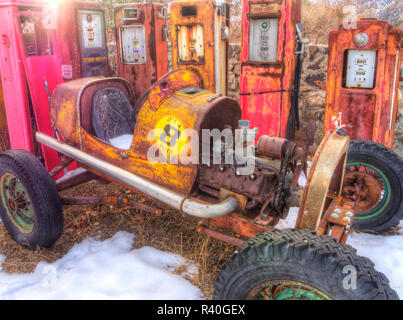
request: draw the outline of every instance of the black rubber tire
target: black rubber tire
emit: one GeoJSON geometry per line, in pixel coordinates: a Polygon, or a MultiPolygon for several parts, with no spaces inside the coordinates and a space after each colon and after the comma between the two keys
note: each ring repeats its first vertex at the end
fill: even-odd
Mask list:
{"type": "Polygon", "coordinates": [[[347,163],[362,162],[374,166],[383,173],[390,183],[391,189],[391,200],[388,206],[386,206],[382,212],[376,216],[367,220],[355,220],[353,227],[358,230],[363,231],[372,231],[379,232],[388,231],[393,227],[397,226],[403,218],[403,160],[392,150],[378,143],[366,140],[355,140],[351,142],[349,152],[347,163]]]}
{"type": "Polygon", "coordinates": [[[7,172],[12,174],[17,177],[25,188],[31,200],[34,211],[35,222],[33,231],[29,234],[22,233],[12,222],[7,214],[2,202],[0,199],[0,216],[7,229],[15,241],[27,248],[34,250],[38,248],[49,248],[58,240],[62,233],[63,227],[63,211],[61,202],[54,182],[51,177],[42,164],[35,156],[28,152],[23,150],[8,150],[0,155],[0,177],[7,172]]]}
{"type": "Polygon", "coordinates": [[[244,300],[254,287],[266,281],[273,280],[281,280],[296,281],[312,287],[319,290],[332,299],[341,300],[370,300],[374,299],[389,300],[399,299],[397,293],[391,289],[385,275],[374,270],[374,264],[368,259],[356,255],[356,250],[347,245],[341,245],[329,236],[317,236],[315,232],[289,229],[287,230],[275,230],[259,235],[248,242],[236,252],[234,256],[229,260],[220,273],[215,283],[213,296],[213,300],[244,300]],[[347,275],[342,273],[345,266],[355,266],[357,273],[357,289],[344,289],[343,280],[347,275]]]}

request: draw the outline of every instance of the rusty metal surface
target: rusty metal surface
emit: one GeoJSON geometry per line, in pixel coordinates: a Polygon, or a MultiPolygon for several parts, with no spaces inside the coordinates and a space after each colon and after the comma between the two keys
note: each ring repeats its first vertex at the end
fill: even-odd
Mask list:
{"type": "MultiPolygon", "coordinates": [[[[131,150],[121,150],[97,138],[91,128],[91,112],[92,101],[97,90],[110,86],[119,88],[128,95],[129,102],[134,100],[130,86],[125,80],[117,78],[92,78],[78,80],[63,84],[57,88],[54,95],[51,114],[55,127],[65,142],[99,158],[168,188],[187,194],[190,192],[197,178],[198,166],[192,165],[151,163],[148,158],[148,152],[157,142],[147,140],[150,131],[157,129],[163,129],[173,121],[180,124],[179,132],[185,129],[194,129],[200,133],[202,129],[222,129],[227,126],[235,127],[242,116],[239,105],[236,101],[226,97],[210,99],[216,95],[208,91],[203,91],[195,95],[176,92],[181,89],[200,85],[200,79],[191,71],[184,70],[171,73],[157,82],[151,89],[149,94],[136,106],[134,112],[138,114],[131,150]]],[[[185,152],[186,148],[178,151],[185,152]]]]}
{"type": "Polygon", "coordinates": [[[220,191],[220,201],[228,199],[226,198],[232,197],[236,198],[239,204],[239,208],[242,212],[243,211],[246,209],[246,204],[247,206],[248,199],[246,196],[239,194],[236,193],[232,191],[221,188],[220,191]]]}
{"type": "Polygon", "coordinates": [[[8,134],[8,127],[6,114],[4,98],[1,77],[0,79],[0,152],[7,150],[11,147],[10,146],[8,134]]]}
{"type": "Polygon", "coordinates": [[[220,241],[224,242],[236,247],[241,247],[245,242],[245,240],[240,239],[218,232],[210,229],[203,226],[198,226],[196,230],[197,232],[220,241]]]}
{"type": "MultiPolygon", "coordinates": [[[[251,121],[251,127],[259,127],[259,135],[268,135],[286,138],[287,126],[291,108],[292,90],[295,76],[296,62],[295,50],[296,46],[296,24],[301,18],[301,0],[295,0],[263,1],[259,0],[243,0],[242,26],[241,73],[240,103],[242,107],[244,118],[251,121]],[[253,62],[250,57],[251,53],[249,46],[251,22],[254,18],[278,19],[278,40],[276,61],[270,62],[253,62]]],[[[257,40],[253,45],[260,45],[257,40]]]]}
{"type": "Polygon", "coordinates": [[[344,178],[344,170],[347,159],[347,155],[349,146],[349,138],[340,135],[336,133],[329,133],[322,142],[314,158],[302,199],[296,226],[299,229],[304,229],[317,230],[323,212],[327,209],[326,207],[329,203],[330,196],[341,196],[342,186],[344,178]]]}
{"type": "Polygon", "coordinates": [[[78,175],[69,178],[65,180],[61,181],[56,184],[57,190],[60,192],[85,183],[90,181],[93,180],[97,180],[98,178],[95,174],[86,171],[78,175]]]}
{"type": "Polygon", "coordinates": [[[318,235],[329,235],[334,238],[338,242],[344,244],[346,243],[349,234],[354,220],[355,215],[354,211],[352,207],[344,203],[342,197],[336,197],[332,202],[325,213],[320,222],[318,229],[318,235]]]}
{"type": "Polygon", "coordinates": [[[233,215],[217,219],[208,220],[208,222],[219,227],[230,230],[235,233],[241,236],[248,238],[252,238],[259,234],[274,229],[271,225],[262,226],[262,225],[253,224],[254,218],[239,214],[233,214],[233,215]]]}
{"type": "Polygon", "coordinates": [[[354,167],[351,167],[346,171],[342,195],[346,204],[354,205],[356,212],[368,212],[374,209],[382,200],[385,189],[385,184],[380,176],[375,172],[368,168],[362,168],[358,166],[354,167]]]}
{"type": "Polygon", "coordinates": [[[225,15],[216,16],[215,12],[217,7],[215,0],[201,1],[191,1],[182,1],[172,2],[170,8],[170,25],[172,46],[173,66],[173,70],[182,69],[188,69],[197,72],[203,80],[203,87],[211,91],[226,95],[228,91],[227,84],[228,54],[228,42],[221,39],[221,25],[229,26],[229,8],[225,15]]]}
{"type": "Polygon", "coordinates": [[[74,162],[74,160],[69,158],[65,158],[62,162],[50,171],[49,174],[51,177],[55,177],[57,175],[62,171],[68,167],[68,166],[74,162]]]}
{"type": "Polygon", "coordinates": [[[163,4],[151,3],[122,5],[115,8],[115,15],[116,31],[118,35],[117,48],[118,61],[118,76],[126,79],[133,85],[136,101],[159,79],[168,73],[168,59],[166,6],[163,4]],[[126,17],[127,10],[136,10],[137,16],[126,17]],[[129,56],[123,54],[129,49],[129,56]],[[125,43],[123,39],[131,41],[131,43],[125,43]],[[140,39],[135,35],[140,34],[140,39]]]}
{"type": "Polygon", "coordinates": [[[157,209],[138,202],[133,201],[126,198],[116,197],[76,197],[72,198],[62,198],[61,201],[63,205],[95,205],[93,206],[100,205],[120,205],[129,206],[140,210],[149,213],[155,214],[160,216],[164,213],[161,209],[157,209]]]}
{"type": "Polygon", "coordinates": [[[64,19],[58,19],[58,34],[60,41],[63,79],[67,81],[87,77],[103,75],[109,75],[109,72],[107,60],[106,39],[105,23],[103,20],[101,25],[103,42],[102,47],[86,50],[80,42],[82,35],[80,31],[79,10],[87,10],[96,12],[102,15],[102,20],[104,15],[102,8],[97,2],[93,2],[72,0],[60,0],[58,7],[59,14],[64,19]]]}
{"type": "Polygon", "coordinates": [[[123,79],[117,78],[110,78],[106,79],[102,77],[84,78],[67,82],[58,86],[55,90],[52,98],[51,115],[52,126],[58,133],[64,142],[76,146],[81,146],[81,139],[80,134],[82,126],[92,133],[91,122],[91,116],[92,100],[97,90],[109,87],[117,88],[123,91],[127,96],[130,103],[134,105],[134,96],[130,84],[123,79]]]}
{"type": "Polygon", "coordinates": [[[258,202],[263,205],[271,195],[275,193],[278,183],[279,177],[275,174],[268,174],[264,173],[260,170],[255,170],[254,174],[243,176],[238,176],[232,165],[213,165],[211,166],[201,166],[199,170],[199,184],[207,186],[217,190],[225,189],[245,196],[258,202]]]}
{"type": "Polygon", "coordinates": [[[287,144],[291,142],[290,141],[286,139],[270,136],[261,136],[258,143],[257,149],[258,153],[270,158],[275,159],[282,159],[284,156],[286,149],[287,144]]]}
{"type": "Polygon", "coordinates": [[[396,73],[396,68],[400,68],[402,60],[401,40],[403,33],[385,22],[372,19],[357,21],[357,28],[347,30],[342,27],[330,33],[329,44],[329,63],[327,81],[327,95],[325,121],[325,133],[335,128],[334,122],[342,111],[342,125],[350,125],[346,129],[351,139],[366,139],[381,143],[389,147],[393,147],[398,102],[399,72],[396,73]],[[345,86],[346,79],[345,66],[346,62],[345,51],[350,50],[376,50],[375,84],[373,89],[357,88],[349,88],[345,86]],[[360,33],[368,34],[368,44],[360,47],[355,44],[354,39],[360,33]],[[400,49],[400,54],[396,57],[400,49]]]}

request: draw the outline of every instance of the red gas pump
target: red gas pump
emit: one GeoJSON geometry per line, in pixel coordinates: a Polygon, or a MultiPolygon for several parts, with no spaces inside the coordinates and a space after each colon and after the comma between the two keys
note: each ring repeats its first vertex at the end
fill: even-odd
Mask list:
{"type": "Polygon", "coordinates": [[[62,18],[58,20],[58,34],[60,38],[62,62],[62,67],[63,78],[67,80],[104,75],[109,75],[105,24],[104,12],[98,3],[94,2],[71,0],[60,0],[58,7],[59,16],[62,18]]]}
{"type": "MultiPolygon", "coordinates": [[[[55,87],[63,81],[60,65],[61,65],[59,47],[55,30],[55,21],[51,18],[56,16],[56,8],[53,1],[13,0],[1,0],[0,5],[0,17],[2,21],[0,28],[1,41],[0,68],[4,97],[4,103],[8,126],[8,132],[11,149],[24,149],[35,154],[35,147],[33,139],[33,131],[37,130],[53,136],[49,113],[49,98],[55,87]]],[[[60,161],[56,151],[43,147],[36,152],[41,152],[48,170],[53,169],[60,161]]]]}
{"type": "Polygon", "coordinates": [[[167,9],[165,5],[154,3],[141,3],[118,6],[115,10],[115,16],[118,39],[117,44],[118,62],[118,76],[127,80],[132,84],[137,100],[159,79],[168,73],[168,52],[167,39],[168,35],[167,24],[167,9]]]}
{"type": "Polygon", "coordinates": [[[327,80],[327,92],[325,122],[325,133],[338,127],[343,128],[353,140],[350,147],[344,192],[345,199],[353,204],[357,202],[356,191],[360,192],[355,221],[355,228],[364,230],[385,231],[398,224],[403,217],[403,160],[389,148],[393,146],[399,95],[399,76],[402,59],[401,44],[403,33],[386,22],[373,19],[364,19],[357,22],[357,29],[346,29],[342,26],[330,33],[329,44],[329,62],[327,80]]]}
{"type": "Polygon", "coordinates": [[[265,1],[257,0],[243,0],[242,27],[241,76],[240,101],[243,111],[244,118],[250,120],[252,127],[260,127],[259,135],[268,135],[292,139],[294,134],[295,126],[299,127],[298,110],[298,100],[299,80],[301,68],[299,57],[296,51],[302,51],[298,47],[297,36],[300,35],[300,45],[306,41],[301,36],[302,24],[297,25],[301,18],[301,0],[269,0],[265,1]]]}

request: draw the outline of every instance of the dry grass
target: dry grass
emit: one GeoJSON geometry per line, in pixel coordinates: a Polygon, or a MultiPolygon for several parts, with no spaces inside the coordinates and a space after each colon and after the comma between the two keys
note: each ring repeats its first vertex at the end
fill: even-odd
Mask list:
{"type": "MultiPolygon", "coordinates": [[[[147,246],[181,255],[185,258],[194,261],[199,267],[199,273],[193,279],[189,279],[192,283],[200,288],[207,298],[211,296],[215,279],[219,271],[235,250],[234,248],[215,240],[209,239],[202,235],[196,233],[197,220],[189,217],[183,217],[176,211],[169,209],[164,210],[164,216],[160,217],[150,214],[144,213],[132,208],[112,206],[91,207],[87,206],[64,207],[65,225],[63,235],[52,249],[33,252],[23,248],[14,242],[6,231],[3,224],[0,224],[0,254],[5,255],[7,258],[3,264],[3,271],[11,273],[26,273],[33,272],[39,262],[44,261],[51,263],[61,258],[76,244],[89,237],[95,237],[100,240],[108,239],[120,231],[126,231],[136,235],[133,249],[147,246]]],[[[149,200],[145,200],[125,189],[113,184],[101,185],[95,182],[91,182],[85,185],[64,192],[61,196],[114,196],[123,195],[129,198],[138,200],[153,206],[157,206],[149,200]],[[82,192],[87,190],[91,190],[90,194],[82,192]]],[[[187,268],[183,264],[175,273],[180,274],[187,268]]]]}

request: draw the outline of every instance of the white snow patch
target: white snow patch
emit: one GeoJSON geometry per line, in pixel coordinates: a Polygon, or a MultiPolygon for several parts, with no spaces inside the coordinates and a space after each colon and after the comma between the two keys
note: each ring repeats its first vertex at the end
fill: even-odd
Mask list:
{"type": "Polygon", "coordinates": [[[357,251],[358,255],[367,257],[375,263],[375,269],[380,272],[384,273],[390,281],[391,288],[395,289],[402,300],[403,298],[403,236],[380,236],[376,235],[352,233],[349,237],[347,243],[348,244],[358,250],[357,251]]]}
{"type": "Polygon", "coordinates": [[[296,223],[298,216],[299,208],[297,208],[293,207],[295,208],[290,208],[289,214],[286,220],[280,220],[279,224],[276,225],[276,229],[286,229],[295,228],[296,223]]]}
{"type": "MultiPolygon", "coordinates": [[[[395,236],[383,236],[367,234],[351,233],[346,243],[358,250],[357,251],[358,255],[366,257],[374,262],[376,270],[385,274],[390,281],[391,288],[395,289],[402,300],[403,298],[403,237],[399,235],[395,236]]],[[[294,228],[297,220],[299,208],[291,208],[288,219],[279,221],[281,222],[275,228],[282,229],[294,228]]],[[[399,226],[403,227],[403,220],[399,226]]],[[[402,230],[399,231],[403,234],[402,230]]]]}
{"type": "Polygon", "coordinates": [[[5,256],[1,255],[0,256],[0,273],[2,270],[2,264],[6,258],[5,256]]]}
{"type": "MultiPolygon", "coordinates": [[[[202,291],[181,276],[171,273],[183,265],[188,266],[187,276],[197,272],[197,267],[180,256],[170,253],[162,252],[148,246],[138,250],[131,250],[134,236],[125,232],[119,232],[112,238],[103,242],[92,239],[88,239],[74,246],[66,256],[52,264],[41,262],[37,267],[34,273],[21,275],[7,274],[0,269],[0,299],[58,299],[62,300],[73,299],[143,299],[147,300],[162,299],[174,300],[193,299],[203,299],[202,291]]],[[[6,257],[0,256],[0,266],[6,257]]]]}
{"type": "Polygon", "coordinates": [[[401,220],[399,226],[398,225],[399,231],[397,232],[401,235],[403,235],[403,220],[401,220]]]}

